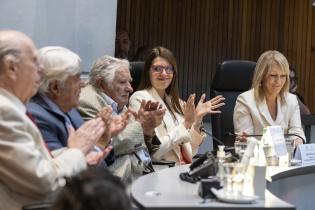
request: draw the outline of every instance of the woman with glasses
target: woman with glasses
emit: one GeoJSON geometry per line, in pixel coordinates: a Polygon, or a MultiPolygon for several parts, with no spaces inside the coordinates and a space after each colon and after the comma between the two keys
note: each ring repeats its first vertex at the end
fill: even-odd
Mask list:
{"type": "Polygon", "coordinates": [[[300,112],[297,97],[289,92],[290,81],[289,78],[289,65],[287,60],[284,55],[277,51],[267,51],[261,55],[257,62],[252,82],[252,89],[243,93],[238,96],[234,110],[234,125],[235,133],[245,134],[262,134],[265,127],[277,125],[282,127],[285,134],[294,134],[300,136],[293,139],[295,145],[304,143],[305,137],[301,124],[300,112]]]}
{"type": "Polygon", "coordinates": [[[137,111],[142,100],[146,100],[157,101],[164,106],[167,110],[162,122],[155,130],[155,136],[150,144],[154,145],[150,151],[153,159],[158,160],[174,161],[178,164],[192,163],[192,158],[196,153],[205,136],[201,129],[203,117],[207,114],[220,113],[217,109],[223,105],[222,101],[225,99],[221,96],[217,96],[211,100],[205,102],[205,94],[202,95],[197,105],[194,104],[195,98],[195,94],[190,95],[186,102],[180,101],[177,85],[177,77],[178,71],[175,58],[171,51],[163,47],[155,47],[149,54],[145,62],[144,69],[139,87],[139,91],[135,92],[130,98],[129,107],[137,111]]]}

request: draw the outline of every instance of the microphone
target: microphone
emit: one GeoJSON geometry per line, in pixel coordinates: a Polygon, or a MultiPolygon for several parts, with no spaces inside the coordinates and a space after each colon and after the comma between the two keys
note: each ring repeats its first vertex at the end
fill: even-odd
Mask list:
{"type": "MultiPolygon", "coordinates": [[[[208,136],[212,137],[212,139],[221,145],[225,146],[224,142],[223,142],[217,138],[213,135],[203,127],[202,127],[199,129],[208,135],[208,136]]],[[[234,150],[234,147],[225,147],[225,150],[228,151],[234,150]]],[[[231,151],[230,154],[231,152],[231,157],[236,160],[238,160],[238,158],[233,155],[231,151]]]]}
{"type": "Polygon", "coordinates": [[[218,143],[224,146],[226,145],[220,140],[214,136],[203,127],[201,127],[200,130],[207,134],[209,136],[213,138],[213,140],[214,140],[218,143]]]}
{"type": "MultiPolygon", "coordinates": [[[[290,133],[286,134],[284,134],[284,137],[288,137],[293,136],[298,137],[304,141],[305,143],[305,139],[300,136],[301,135],[290,133]]],[[[247,134],[243,136],[247,137],[261,137],[264,135],[260,134],[247,134]]],[[[239,135],[229,132],[225,132],[226,135],[236,137],[239,135]]]]}
{"type": "MultiPolygon", "coordinates": [[[[260,134],[247,134],[243,136],[247,137],[261,137],[264,135],[260,134]]],[[[239,136],[237,134],[229,132],[225,132],[226,135],[235,137],[239,136]]]]}

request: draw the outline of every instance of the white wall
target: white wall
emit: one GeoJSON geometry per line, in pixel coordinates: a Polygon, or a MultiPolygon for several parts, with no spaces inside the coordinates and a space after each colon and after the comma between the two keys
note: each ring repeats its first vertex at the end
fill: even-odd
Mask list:
{"type": "Polygon", "coordinates": [[[116,20],[117,0],[0,0],[0,29],[15,29],[23,32],[29,35],[34,41],[38,48],[49,45],[59,45],[70,49],[79,54],[83,61],[83,70],[88,71],[93,61],[98,57],[104,54],[114,55],[116,20]]]}

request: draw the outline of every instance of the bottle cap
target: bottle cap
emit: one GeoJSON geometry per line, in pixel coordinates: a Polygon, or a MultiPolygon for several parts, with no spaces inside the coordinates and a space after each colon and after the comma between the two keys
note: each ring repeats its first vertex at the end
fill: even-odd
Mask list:
{"type": "Polygon", "coordinates": [[[220,158],[224,158],[225,156],[224,146],[225,147],[224,145],[220,145],[218,146],[219,150],[217,152],[217,157],[220,158]]]}

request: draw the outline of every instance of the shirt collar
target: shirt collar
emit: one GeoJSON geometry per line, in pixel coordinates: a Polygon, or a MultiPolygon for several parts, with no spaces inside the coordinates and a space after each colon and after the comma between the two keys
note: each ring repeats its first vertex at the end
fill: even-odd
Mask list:
{"type": "Polygon", "coordinates": [[[122,110],[119,111],[118,108],[118,103],[113,100],[113,99],[104,93],[105,92],[100,91],[101,96],[103,97],[107,104],[109,104],[113,110],[114,113],[119,114],[122,110]]]}
{"type": "Polygon", "coordinates": [[[24,103],[23,105],[23,102],[16,96],[7,90],[3,88],[0,88],[0,94],[4,95],[5,96],[11,100],[17,107],[21,112],[26,113],[26,107],[24,103]]]}

